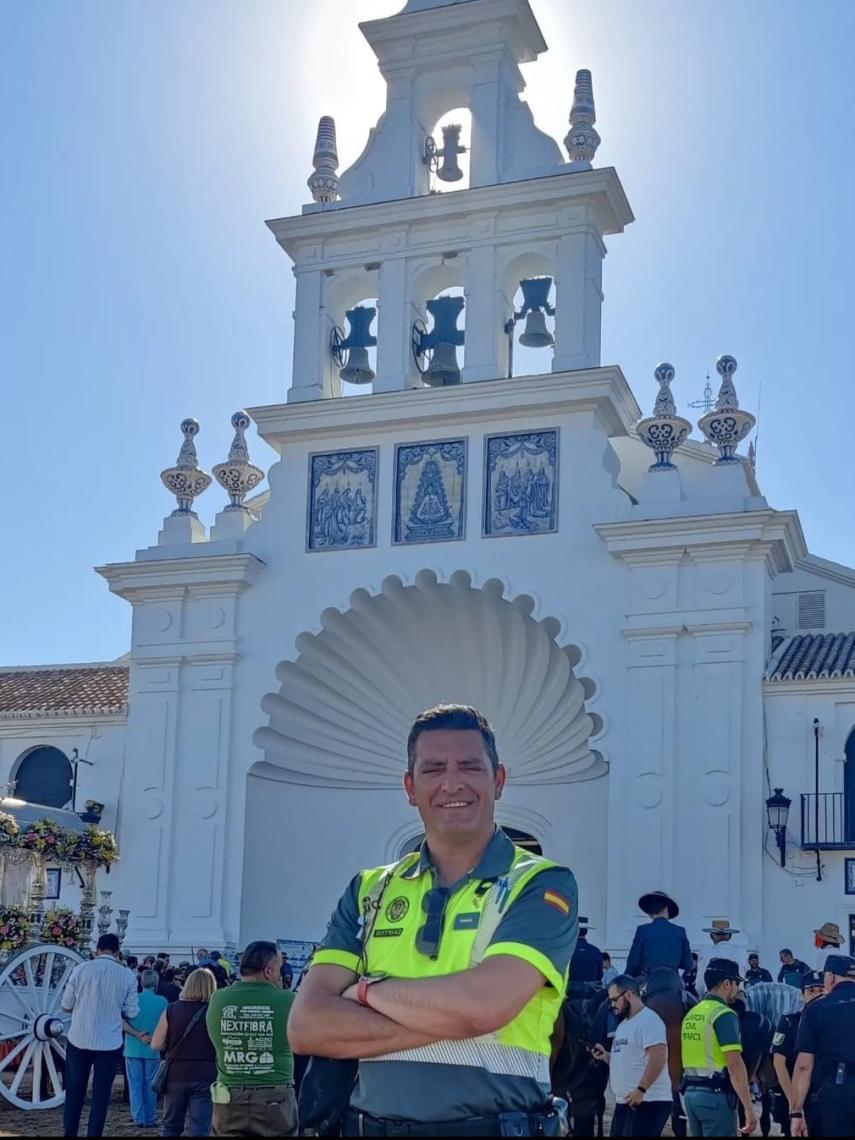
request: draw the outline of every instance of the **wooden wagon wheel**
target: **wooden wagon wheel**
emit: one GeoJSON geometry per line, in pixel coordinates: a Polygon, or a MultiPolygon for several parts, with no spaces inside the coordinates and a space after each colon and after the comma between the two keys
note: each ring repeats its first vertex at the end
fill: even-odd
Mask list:
{"type": "Polygon", "coordinates": [[[70,1016],[61,1009],[62,994],[71,971],[82,959],[75,951],[56,945],[41,944],[24,949],[9,960],[0,974],[0,1094],[17,1107],[26,1110],[56,1108],[65,1100],[64,1078],[67,1034],[70,1016]]]}

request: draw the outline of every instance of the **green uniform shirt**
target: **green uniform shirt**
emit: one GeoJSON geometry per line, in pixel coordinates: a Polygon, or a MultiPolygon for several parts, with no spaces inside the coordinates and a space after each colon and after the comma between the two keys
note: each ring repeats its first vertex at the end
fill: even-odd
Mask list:
{"type": "Polygon", "coordinates": [[[264,981],[240,981],[227,988],[215,991],[209,1003],[206,1018],[208,1032],[217,1054],[218,1081],[229,1087],[264,1087],[291,1083],[293,1079],[293,1056],[287,1037],[287,1021],[295,995],[264,981]]]}

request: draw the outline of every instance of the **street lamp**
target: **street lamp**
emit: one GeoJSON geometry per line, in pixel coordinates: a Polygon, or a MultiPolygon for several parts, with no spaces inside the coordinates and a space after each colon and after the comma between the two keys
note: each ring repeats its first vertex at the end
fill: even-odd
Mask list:
{"type": "Polygon", "coordinates": [[[767,816],[769,829],[774,831],[781,858],[781,866],[784,867],[786,862],[786,829],[792,800],[784,796],[782,788],[774,788],[774,794],[766,800],[767,816]]]}

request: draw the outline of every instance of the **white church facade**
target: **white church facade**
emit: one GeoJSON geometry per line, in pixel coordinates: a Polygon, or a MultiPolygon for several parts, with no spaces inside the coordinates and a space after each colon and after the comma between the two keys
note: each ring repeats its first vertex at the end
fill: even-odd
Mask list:
{"type": "Polygon", "coordinates": [[[547,50],[527,0],[409,0],[400,14],[361,25],[388,85],[387,107],[357,162],[339,175],[332,120],[321,120],[309,206],[268,224],[297,276],[293,372],[286,403],[235,414],[235,445],[210,479],[196,456],[196,421],[185,421],[182,454],[163,479],[179,500],[153,544],[97,572],[134,609],[130,653],[114,664],[0,669],[0,781],[39,795],[39,771],[77,771],[76,807],[96,796],[123,854],[108,883],[117,905],[131,909],[127,945],[140,950],[240,947],[254,937],[318,940],[340,892],[356,869],[392,861],[419,839],[420,827],[401,790],[407,730],[417,712],[442,700],[475,704],[492,720],[510,779],[497,819],[573,869],[596,943],[622,958],[631,942],[641,892],[663,888],[675,896],[696,950],[713,918],[727,918],[771,968],[781,945],[809,956],[814,928],[831,921],[855,944],[855,603],[855,571],[809,553],[796,512],[768,504],[743,447],[754,418],[738,406],[736,361],[718,359],[719,394],[696,428],[676,413],[668,364],[632,391],[620,369],[599,359],[604,256],[634,218],[615,169],[597,167],[591,74],[578,72],[565,152],[533,124],[519,67],[547,50]],[[276,455],[264,494],[244,436],[251,422],[276,455]],[[767,802],[777,788],[792,801],[785,835],[769,828],[767,802]],[[462,143],[443,117],[462,107],[472,125],[462,143]],[[209,529],[198,516],[217,494],[223,506],[209,529]],[[468,186],[455,190],[459,161],[468,164],[468,186]]]}

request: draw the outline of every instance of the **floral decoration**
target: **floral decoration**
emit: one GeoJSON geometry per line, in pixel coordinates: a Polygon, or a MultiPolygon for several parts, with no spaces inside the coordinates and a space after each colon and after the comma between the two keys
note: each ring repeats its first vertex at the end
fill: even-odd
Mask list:
{"type": "Polygon", "coordinates": [[[70,853],[76,838],[75,833],[59,825],[51,817],[45,817],[30,824],[19,837],[18,845],[22,848],[42,854],[62,862],[70,853]]]}
{"type": "Polygon", "coordinates": [[[71,854],[72,859],[77,862],[92,862],[99,866],[108,866],[118,859],[118,848],[114,835],[93,825],[88,825],[83,833],[75,836],[75,841],[71,854]]]}
{"type": "Polygon", "coordinates": [[[6,812],[0,812],[0,845],[12,844],[17,842],[20,832],[20,827],[14,816],[6,812]]]}
{"type": "Polygon", "coordinates": [[[83,935],[83,926],[80,916],[70,909],[66,908],[59,908],[45,912],[43,919],[40,940],[45,943],[51,943],[75,949],[79,948],[83,935]]]}
{"type": "Polygon", "coordinates": [[[0,951],[8,953],[20,949],[28,943],[31,926],[31,920],[26,910],[19,906],[11,906],[0,909],[0,951]]]}

